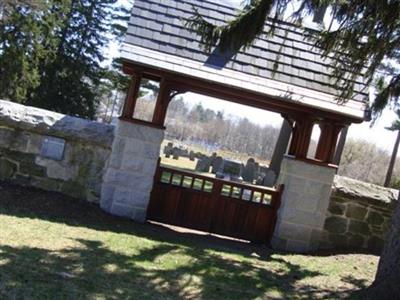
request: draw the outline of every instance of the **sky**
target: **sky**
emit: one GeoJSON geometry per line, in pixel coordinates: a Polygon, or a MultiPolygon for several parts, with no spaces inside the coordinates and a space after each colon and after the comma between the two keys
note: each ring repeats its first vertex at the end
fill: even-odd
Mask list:
{"type": "MultiPolygon", "coordinates": [[[[280,127],[282,120],[281,116],[278,114],[250,107],[205,96],[189,93],[182,95],[185,101],[193,105],[201,102],[203,106],[218,111],[224,111],[225,115],[231,115],[237,117],[246,117],[253,122],[262,125],[269,124],[276,127],[280,127]]],[[[395,113],[387,109],[386,109],[375,123],[373,127],[371,127],[371,123],[354,124],[349,127],[348,138],[360,139],[375,143],[377,145],[381,148],[391,152],[396,138],[396,132],[390,131],[384,128],[390,126],[393,121],[396,117],[395,113]]],[[[118,45],[112,43],[107,51],[107,56],[111,57],[115,57],[119,55],[118,49],[118,45]]],[[[243,0],[223,0],[226,2],[231,2],[237,5],[243,2],[243,0]]],[[[126,0],[120,0],[120,3],[126,3],[126,0]]]]}

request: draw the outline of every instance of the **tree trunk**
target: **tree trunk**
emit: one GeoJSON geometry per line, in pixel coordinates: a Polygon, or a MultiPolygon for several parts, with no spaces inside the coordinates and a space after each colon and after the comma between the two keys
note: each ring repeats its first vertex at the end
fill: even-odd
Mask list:
{"type": "Polygon", "coordinates": [[[378,299],[382,300],[389,299],[400,299],[400,210],[399,199],[393,216],[391,227],[385,241],[385,245],[380,259],[376,276],[372,285],[361,294],[361,299],[378,299]]]}
{"type": "Polygon", "coordinates": [[[282,125],[276,145],[271,159],[271,164],[270,162],[269,168],[274,171],[276,176],[278,176],[279,175],[281,163],[286,152],[291,135],[292,131],[292,127],[288,121],[284,119],[282,125]]]}
{"type": "Polygon", "coordinates": [[[400,141],[400,130],[398,130],[398,134],[397,137],[393,150],[391,158],[387,172],[384,184],[385,187],[388,187],[390,184],[394,167],[396,161],[398,149],[400,141]]]}

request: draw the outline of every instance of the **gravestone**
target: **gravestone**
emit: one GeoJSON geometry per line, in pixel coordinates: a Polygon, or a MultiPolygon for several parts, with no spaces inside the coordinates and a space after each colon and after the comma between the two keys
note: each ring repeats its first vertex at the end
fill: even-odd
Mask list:
{"type": "Polygon", "coordinates": [[[195,158],[196,156],[194,151],[190,151],[189,156],[190,161],[195,161],[195,158]]]}
{"type": "Polygon", "coordinates": [[[167,142],[169,143],[165,146],[164,147],[163,152],[165,155],[169,154],[167,155],[171,155],[171,151],[173,147],[173,143],[171,142],[167,142]]]}
{"type": "Polygon", "coordinates": [[[212,167],[217,156],[217,153],[214,152],[210,158],[209,156],[210,164],[212,167]]]}
{"type": "Polygon", "coordinates": [[[196,165],[195,170],[199,172],[209,172],[209,170],[211,165],[210,160],[211,159],[206,157],[198,160],[196,165]]]}
{"type": "Polygon", "coordinates": [[[254,159],[253,158],[249,158],[246,164],[243,169],[242,174],[243,180],[250,183],[253,183],[256,173],[256,164],[254,159]]]}
{"type": "Polygon", "coordinates": [[[260,168],[260,166],[258,162],[255,162],[255,176],[253,177],[257,178],[259,174],[260,168]]]}
{"type": "Polygon", "coordinates": [[[241,179],[241,174],[242,164],[238,162],[229,160],[224,160],[223,163],[222,170],[221,174],[224,179],[227,176],[229,176],[229,179],[233,181],[240,181],[241,179]]]}
{"type": "Polygon", "coordinates": [[[179,156],[185,157],[189,157],[189,153],[187,149],[182,149],[178,148],[179,150],[179,156]]]}
{"type": "Polygon", "coordinates": [[[176,160],[178,160],[180,155],[179,156],[180,152],[179,148],[175,147],[172,149],[172,151],[173,159],[176,160]]]}
{"type": "Polygon", "coordinates": [[[276,176],[275,172],[271,169],[268,169],[265,176],[264,177],[262,181],[262,185],[265,186],[270,187],[274,186],[276,180],[276,176]]]}
{"type": "Polygon", "coordinates": [[[221,171],[223,163],[223,158],[221,156],[217,156],[214,161],[212,165],[212,168],[211,173],[216,174],[216,173],[221,171]]]}

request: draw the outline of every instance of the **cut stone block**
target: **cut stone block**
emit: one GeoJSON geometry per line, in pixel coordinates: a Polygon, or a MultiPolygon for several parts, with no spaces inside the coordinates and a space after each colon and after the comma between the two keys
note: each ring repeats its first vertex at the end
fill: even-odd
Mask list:
{"type": "Polygon", "coordinates": [[[148,206],[161,145],[164,135],[164,130],[137,124],[134,124],[119,120],[117,126],[115,133],[116,136],[114,141],[110,158],[110,162],[106,170],[104,177],[100,204],[102,209],[112,214],[133,219],[139,222],[145,222],[148,206]]]}
{"type": "Polygon", "coordinates": [[[282,198],[282,203],[278,213],[277,222],[272,241],[272,247],[278,250],[301,252],[308,252],[317,250],[319,246],[320,235],[323,231],[328,206],[329,206],[331,186],[335,175],[335,169],[330,167],[317,165],[309,162],[300,161],[286,155],[282,161],[281,170],[278,180],[278,184],[284,184],[285,186],[282,198]]]}

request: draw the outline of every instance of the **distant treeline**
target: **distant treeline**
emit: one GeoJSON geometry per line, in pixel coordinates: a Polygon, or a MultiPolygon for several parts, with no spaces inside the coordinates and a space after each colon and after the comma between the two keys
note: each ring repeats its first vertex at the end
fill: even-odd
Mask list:
{"type": "MultiPolygon", "coordinates": [[[[252,122],[248,117],[234,117],[230,115],[226,115],[221,111],[216,111],[204,107],[201,103],[191,106],[180,98],[171,102],[168,111],[166,123],[166,137],[184,142],[195,141],[203,144],[216,145],[223,149],[265,159],[270,161],[280,129],[269,125],[262,126],[252,122]]],[[[390,158],[390,154],[376,145],[367,141],[348,138],[346,142],[338,174],[363,181],[379,184],[383,184],[390,158]]],[[[137,117],[148,119],[151,115],[153,101],[141,101],[137,117]]],[[[392,186],[400,188],[400,163],[395,167],[392,186]]],[[[315,152],[316,141],[312,141],[309,153],[315,152]]]]}
{"type": "Polygon", "coordinates": [[[264,158],[266,160],[270,160],[280,129],[269,125],[262,126],[251,121],[245,117],[235,118],[229,115],[225,115],[223,111],[216,111],[204,107],[199,103],[191,107],[181,99],[177,99],[171,103],[168,112],[166,124],[168,137],[182,141],[197,141],[212,146],[216,146],[222,149],[245,154],[252,156],[264,158]]]}

